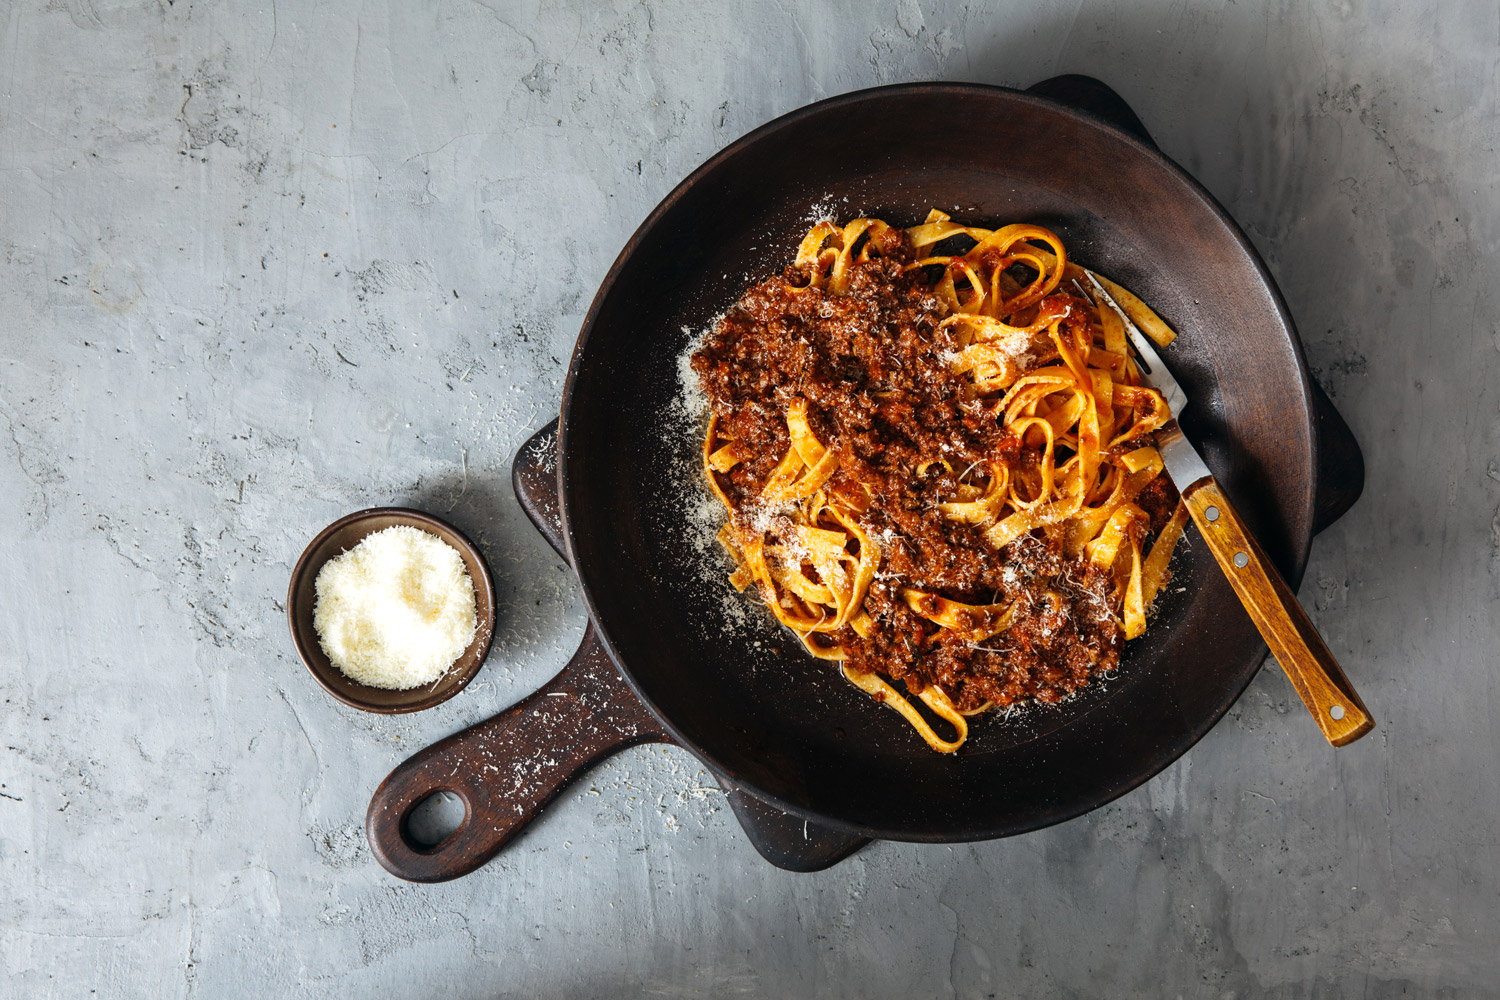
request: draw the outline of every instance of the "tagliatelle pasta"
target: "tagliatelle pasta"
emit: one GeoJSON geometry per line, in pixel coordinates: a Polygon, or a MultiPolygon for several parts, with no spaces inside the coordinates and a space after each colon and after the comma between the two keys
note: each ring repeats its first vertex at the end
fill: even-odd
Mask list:
{"type": "MultiPolygon", "coordinates": [[[[816,223],[783,275],[751,287],[692,358],[712,405],[702,449],[706,481],[729,515],[718,537],[735,562],[731,583],[751,588],[814,657],[837,662],[850,682],[901,714],[935,750],[952,753],[967,739],[969,716],[1029,699],[1058,701],[1118,663],[1122,642],[1145,632],[1147,610],[1169,576],[1168,562],[1186,521],[1151,437],[1171,416],[1161,395],[1141,383],[1120,316],[1089,298],[1059,236],[1037,225],[970,228],[935,210],[924,223],[903,231],[876,219],[816,223]]],[[[1138,326],[1165,346],[1173,334],[1141,301],[1111,282],[1105,285],[1138,326]]]]}

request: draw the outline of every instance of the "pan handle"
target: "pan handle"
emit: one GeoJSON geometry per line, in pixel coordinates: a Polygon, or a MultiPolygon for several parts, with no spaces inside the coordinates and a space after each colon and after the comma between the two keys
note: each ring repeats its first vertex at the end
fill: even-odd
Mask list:
{"type": "Polygon", "coordinates": [[[1314,533],[1321,532],[1345,514],[1361,496],[1365,478],[1365,468],[1361,449],[1352,431],[1327,394],[1316,380],[1311,380],[1314,399],[1315,428],[1318,446],[1317,484],[1315,498],[1314,533]]]}
{"type": "Polygon", "coordinates": [[[1027,88],[1027,93],[1048,99],[1094,116],[1138,138],[1155,148],[1156,143],[1132,108],[1116,91],[1095,78],[1079,74],[1066,74],[1041,81],[1027,88]]]}
{"type": "Polygon", "coordinates": [[[373,795],[365,823],[372,855],[393,875],[411,882],[438,882],[457,878],[482,866],[579,775],[611,754],[640,743],[668,741],[669,737],[620,677],[590,625],[574,658],[540,690],[490,719],[451,736],[415,754],[391,772],[373,795]],[[456,794],[466,806],[462,824],[437,845],[423,846],[412,841],[406,826],[414,808],[438,791],[456,794]]]}
{"type": "Polygon", "coordinates": [[[822,826],[791,813],[785,813],[720,778],[720,785],[726,790],[727,798],[750,843],[764,859],[781,869],[799,873],[813,873],[832,867],[871,842],[868,838],[822,826]]]}

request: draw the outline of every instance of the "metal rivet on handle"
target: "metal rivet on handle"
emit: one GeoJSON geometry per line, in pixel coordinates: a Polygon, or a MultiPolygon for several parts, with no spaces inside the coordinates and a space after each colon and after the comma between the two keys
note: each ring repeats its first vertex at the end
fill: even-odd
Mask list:
{"type": "Polygon", "coordinates": [[[1208,522],[1216,522],[1220,516],[1218,508],[1215,506],[1208,506],[1205,511],[1205,517],[1208,522]]]}
{"type": "Polygon", "coordinates": [[[1345,715],[1345,711],[1343,707],[1339,705],[1335,705],[1330,708],[1329,713],[1334,720],[1342,720],[1345,715]]]}
{"type": "Polygon", "coordinates": [[[1234,565],[1238,568],[1244,568],[1248,563],[1248,555],[1242,551],[1234,554],[1233,561],[1234,565]]]}

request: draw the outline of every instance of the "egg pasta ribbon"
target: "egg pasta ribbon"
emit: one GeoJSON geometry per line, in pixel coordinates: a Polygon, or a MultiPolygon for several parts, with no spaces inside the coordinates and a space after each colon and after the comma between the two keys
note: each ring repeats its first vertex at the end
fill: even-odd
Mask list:
{"type": "MultiPolygon", "coordinates": [[[[1038,225],[1012,224],[992,230],[959,224],[935,209],[922,224],[902,231],[874,218],[814,224],[801,242],[785,282],[787,295],[848,295],[862,263],[902,255],[904,271],[924,274],[945,315],[937,325],[950,378],[960,381],[964,409],[1002,428],[1010,445],[958,472],[945,454],[924,455],[915,472],[942,471],[955,486],[935,506],[944,518],[978,532],[995,560],[1004,560],[1007,547],[1035,533],[1054,540],[1066,555],[1106,576],[1110,608],[1127,640],[1145,633],[1148,610],[1169,577],[1169,560],[1186,524],[1181,502],[1153,539],[1143,495],[1165,471],[1151,435],[1172,417],[1163,396],[1142,383],[1120,316],[1083,292],[1082,272],[1055,233],[1038,225]]],[[[871,638],[878,626],[864,606],[873,580],[888,570],[898,540],[878,535],[869,524],[876,495],[858,484],[856,461],[841,440],[820,438],[815,401],[788,385],[782,393],[786,447],[756,492],[732,504],[728,478],[751,457],[718,414],[710,417],[702,446],[703,470],[711,490],[730,515],[717,537],[735,564],[729,579],[738,590],[751,588],[814,657],[838,662],[850,682],[902,716],[935,751],[953,753],[968,739],[967,717],[993,707],[989,702],[959,710],[954,691],[937,682],[901,691],[889,678],[851,663],[851,645],[871,638]]],[[[924,625],[919,641],[908,641],[914,658],[948,643],[979,647],[1003,637],[1017,618],[1015,598],[975,602],[915,586],[904,586],[899,599],[924,625]]],[[[1100,279],[1134,324],[1164,347],[1176,336],[1142,301],[1111,281],[1100,279]]]]}

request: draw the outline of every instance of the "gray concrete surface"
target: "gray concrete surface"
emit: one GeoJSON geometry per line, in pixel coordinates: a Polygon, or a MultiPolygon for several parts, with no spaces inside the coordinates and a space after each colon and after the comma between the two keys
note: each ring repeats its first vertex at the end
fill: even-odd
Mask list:
{"type": "Polygon", "coordinates": [[[624,995],[911,997],[1444,997],[1500,995],[1500,625],[1500,218],[1496,163],[1500,11],[1492,0],[1013,4],[367,3],[15,0],[0,5],[0,676],[0,996],[593,997],[624,995]],[[823,875],[791,876],[761,862],[694,761],[677,750],[638,749],[602,766],[494,863],[461,882],[424,888],[395,882],[369,858],[360,823],[373,786],[404,755],[523,696],[567,659],[583,629],[574,584],[513,503],[506,473],[515,447],[553,414],[571,341],[598,280],[640,218],[694,165],[744,131],[808,101],[876,83],[941,78],[1026,85],[1060,72],[1090,72],[1119,89],[1171,153],[1220,197],[1251,234],[1284,289],[1319,374],[1365,445],[1370,480],[1362,503],[1316,542],[1302,596],[1382,723],[1375,736],[1337,754],[1326,748],[1274,664],[1200,746],[1146,787],[1079,821],[1011,841],[955,847],[879,844],[823,875]],[[391,501],[444,512],[483,542],[498,573],[504,618],[487,668],[464,696],[417,718],[377,718],[341,707],[316,688],[290,649],[280,604],[291,563],[314,531],[345,511],[391,501]]]}

